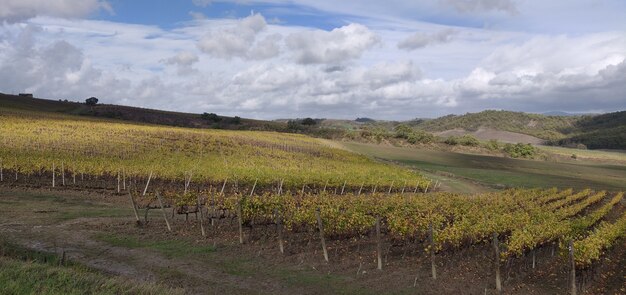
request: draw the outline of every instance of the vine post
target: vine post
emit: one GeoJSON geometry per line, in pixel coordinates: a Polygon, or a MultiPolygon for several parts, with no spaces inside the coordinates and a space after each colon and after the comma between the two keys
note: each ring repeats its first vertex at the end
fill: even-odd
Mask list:
{"type": "Polygon", "coordinates": [[[315,212],[316,213],[316,217],[318,224],[319,231],[321,243],[322,248],[325,261],[327,262],[329,261],[327,249],[325,241],[324,233],[324,229],[322,221],[320,214],[320,210],[318,207],[315,212]]]}
{"type": "Polygon", "coordinates": [[[434,233],[432,222],[430,222],[429,225],[429,233],[428,237],[430,246],[429,248],[430,252],[431,268],[432,278],[435,279],[437,278],[436,270],[435,257],[434,233]]]}
{"type": "Polygon", "coordinates": [[[378,270],[382,270],[382,253],[381,237],[380,222],[380,218],[378,215],[376,218],[376,223],[375,225],[376,229],[377,251],[377,268],[378,270]]]}
{"type": "Polygon", "coordinates": [[[167,226],[169,232],[172,232],[172,230],[169,222],[167,218],[167,216],[165,212],[165,209],[163,205],[162,199],[159,192],[157,190],[156,194],[159,204],[160,205],[162,214],[167,226]]]}
{"type": "Polygon", "coordinates": [[[495,263],[495,275],[496,289],[499,294],[502,290],[501,282],[500,267],[500,254],[499,245],[498,234],[494,232],[493,237],[493,245],[495,257],[494,261],[495,263]]]}
{"type": "Polygon", "coordinates": [[[569,243],[569,248],[568,246],[569,254],[570,266],[571,270],[570,271],[571,291],[571,295],[577,295],[576,278],[575,266],[574,251],[574,245],[573,240],[570,240],[569,243]]]}

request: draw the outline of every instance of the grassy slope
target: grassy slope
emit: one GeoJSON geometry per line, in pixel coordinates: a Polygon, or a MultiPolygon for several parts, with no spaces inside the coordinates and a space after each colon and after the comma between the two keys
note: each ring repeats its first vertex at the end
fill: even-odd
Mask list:
{"type": "Polygon", "coordinates": [[[488,156],[405,148],[372,145],[353,143],[345,143],[345,146],[354,151],[374,157],[392,161],[431,172],[443,172],[482,183],[490,186],[539,187],[584,188],[589,187],[599,189],[622,190],[626,189],[626,166],[561,163],[543,161],[525,160],[488,156]]]}
{"type": "Polygon", "coordinates": [[[70,263],[64,266],[59,266],[60,259],[57,255],[30,250],[4,240],[0,240],[0,252],[4,255],[0,256],[0,293],[5,294],[137,294],[183,294],[183,292],[154,284],[141,282],[132,282],[127,279],[107,275],[74,263],[70,263]]]}
{"type": "Polygon", "coordinates": [[[61,114],[0,108],[0,132],[3,136],[0,142],[0,156],[4,169],[17,169],[26,174],[42,169],[50,171],[54,162],[58,167],[64,162],[66,170],[98,175],[105,173],[114,175],[123,168],[128,174],[145,176],[154,171],[160,178],[181,180],[186,172],[192,171],[195,180],[220,182],[227,178],[249,184],[258,179],[261,184],[272,184],[284,179],[286,187],[300,187],[304,184],[331,185],[339,186],[345,181],[352,186],[379,181],[410,180],[414,181],[420,177],[412,172],[376,162],[351,152],[331,147],[320,140],[302,135],[259,131],[232,131],[208,129],[195,129],[123,123],[119,121],[79,117],[61,114]]]}

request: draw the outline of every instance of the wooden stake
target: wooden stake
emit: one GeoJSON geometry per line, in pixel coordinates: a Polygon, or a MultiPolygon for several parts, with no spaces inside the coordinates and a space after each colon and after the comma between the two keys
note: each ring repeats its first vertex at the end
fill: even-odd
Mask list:
{"type": "Polygon", "coordinates": [[[346,181],[344,181],[341,191],[341,193],[339,194],[343,195],[344,194],[344,190],[346,185],[346,181]]]}
{"type": "Polygon", "coordinates": [[[75,167],[72,168],[73,174],[73,185],[76,185],[76,172],[75,167]]]}
{"type": "Polygon", "coordinates": [[[161,197],[159,192],[156,192],[156,195],[158,199],[160,207],[161,207],[162,214],[167,226],[169,232],[172,232],[172,230],[165,211],[161,197]]]}
{"type": "Polygon", "coordinates": [[[238,222],[239,236],[240,244],[244,244],[243,227],[242,222],[243,224],[242,211],[241,204],[241,200],[238,200],[237,211],[238,222]]]}
{"type": "Polygon", "coordinates": [[[499,245],[498,234],[494,232],[493,237],[493,245],[495,257],[495,269],[496,289],[499,294],[502,290],[500,272],[500,256],[499,245]]]}
{"type": "Polygon", "coordinates": [[[250,197],[252,197],[254,193],[255,188],[257,184],[258,179],[259,178],[255,179],[255,183],[253,185],[252,189],[250,193],[250,197]]]}
{"type": "Polygon", "coordinates": [[[54,189],[55,185],[55,165],[53,162],[52,171],[52,186],[54,189]]]}
{"type": "Polygon", "coordinates": [[[125,169],[122,169],[122,186],[123,190],[126,190],[126,183],[125,179],[126,181],[125,174],[125,169]]]}
{"type": "Polygon", "coordinates": [[[392,181],[392,183],[390,187],[389,186],[388,194],[391,194],[392,189],[395,182],[396,181],[392,181]]]}
{"type": "Polygon", "coordinates": [[[4,181],[3,180],[3,166],[2,159],[0,159],[0,182],[4,181]]]}
{"type": "Polygon", "coordinates": [[[536,251],[534,248],[532,251],[532,269],[535,269],[536,265],[536,251]]]}
{"type": "Polygon", "coordinates": [[[401,194],[404,194],[407,181],[405,179],[401,192],[401,194]]]}
{"type": "Polygon", "coordinates": [[[329,261],[328,254],[325,241],[324,234],[324,230],[322,220],[320,214],[320,210],[318,207],[316,210],[316,217],[317,219],[320,236],[323,253],[325,261],[327,262],[329,261]]]}
{"type": "Polygon", "coordinates": [[[571,279],[570,277],[571,283],[571,295],[577,295],[576,278],[574,250],[574,247],[573,240],[570,240],[569,245],[569,256],[571,268],[571,279]]]}
{"type": "Polygon", "coordinates": [[[360,195],[363,187],[364,186],[364,182],[363,182],[359,189],[358,194],[356,195],[360,195]]]}
{"type": "Polygon", "coordinates": [[[203,224],[203,218],[204,220],[203,211],[200,206],[200,196],[198,193],[197,202],[197,210],[200,211],[200,219],[199,221],[201,229],[201,233],[204,238],[206,236],[205,231],[203,224]]]}
{"type": "Polygon", "coordinates": [[[426,193],[427,193],[429,185],[430,185],[430,181],[428,184],[427,182],[427,185],[424,191],[426,193]]]}
{"type": "Polygon", "coordinates": [[[432,223],[433,222],[429,223],[429,234],[430,252],[431,268],[432,278],[436,280],[437,275],[436,274],[435,255],[434,235],[434,232],[432,223]]]}
{"type": "Polygon", "coordinates": [[[129,198],[130,198],[133,209],[136,219],[137,224],[140,224],[140,219],[138,213],[137,207],[134,199],[130,191],[128,191],[129,198]]]}
{"type": "Polygon", "coordinates": [[[152,177],[152,172],[150,172],[149,177],[148,179],[142,195],[143,196],[145,196],[146,195],[149,184],[152,177]]]}
{"type": "Polygon", "coordinates": [[[220,196],[223,195],[227,181],[227,177],[224,181],[223,185],[220,192],[220,196]]]}
{"type": "Polygon", "coordinates": [[[279,247],[281,254],[284,254],[283,235],[282,216],[279,214],[277,208],[276,210],[275,208],[274,213],[276,220],[278,237],[279,243],[279,247]]]}
{"type": "Polygon", "coordinates": [[[305,184],[303,184],[301,193],[302,197],[304,197],[305,189],[305,184]]]}
{"type": "Polygon", "coordinates": [[[120,173],[118,169],[117,174],[117,193],[120,193],[120,173]]]}
{"type": "Polygon", "coordinates": [[[283,184],[284,179],[281,179],[278,191],[278,195],[281,195],[282,194],[282,190],[283,184]]]}
{"type": "Polygon", "coordinates": [[[417,194],[419,186],[419,181],[417,181],[414,191],[414,194],[417,194]]]}
{"type": "Polygon", "coordinates": [[[62,174],[62,186],[65,186],[65,179],[64,166],[64,162],[62,162],[62,166],[61,170],[62,174]]]}
{"type": "Polygon", "coordinates": [[[382,270],[382,252],[381,254],[382,248],[381,242],[380,223],[380,218],[378,215],[376,218],[376,229],[377,249],[377,254],[378,270],[382,270]]]}

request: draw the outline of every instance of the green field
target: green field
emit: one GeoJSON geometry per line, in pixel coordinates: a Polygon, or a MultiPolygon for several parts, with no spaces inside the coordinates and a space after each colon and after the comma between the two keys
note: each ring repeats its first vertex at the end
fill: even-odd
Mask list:
{"type": "Polygon", "coordinates": [[[349,149],[359,153],[383,160],[391,161],[427,172],[427,176],[441,180],[444,187],[451,181],[453,187],[449,190],[462,192],[466,189],[471,190],[472,182],[476,182],[492,188],[505,187],[553,187],[582,189],[588,187],[596,189],[622,190],[626,189],[626,166],[620,165],[580,163],[563,163],[533,160],[527,160],[439,151],[353,143],[342,143],[349,149]],[[466,180],[466,184],[458,184],[461,180],[466,180]],[[444,182],[445,177],[453,180],[444,182]]]}

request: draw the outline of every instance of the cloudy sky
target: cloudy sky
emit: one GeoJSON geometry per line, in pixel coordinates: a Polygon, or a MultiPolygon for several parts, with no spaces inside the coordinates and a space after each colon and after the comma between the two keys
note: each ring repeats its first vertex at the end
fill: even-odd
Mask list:
{"type": "Polygon", "coordinates": [[[606,112],[626,109],[626,0],[385,0],[257,0],[0,0],[0,93],[32,92],[38,97],[77,100],[96,95],[102,102],[198,113],[203,112],[267,119],[292,117],[406,119],[499,109],[534,112],[557,111],[580,112],[606,112]]]}

